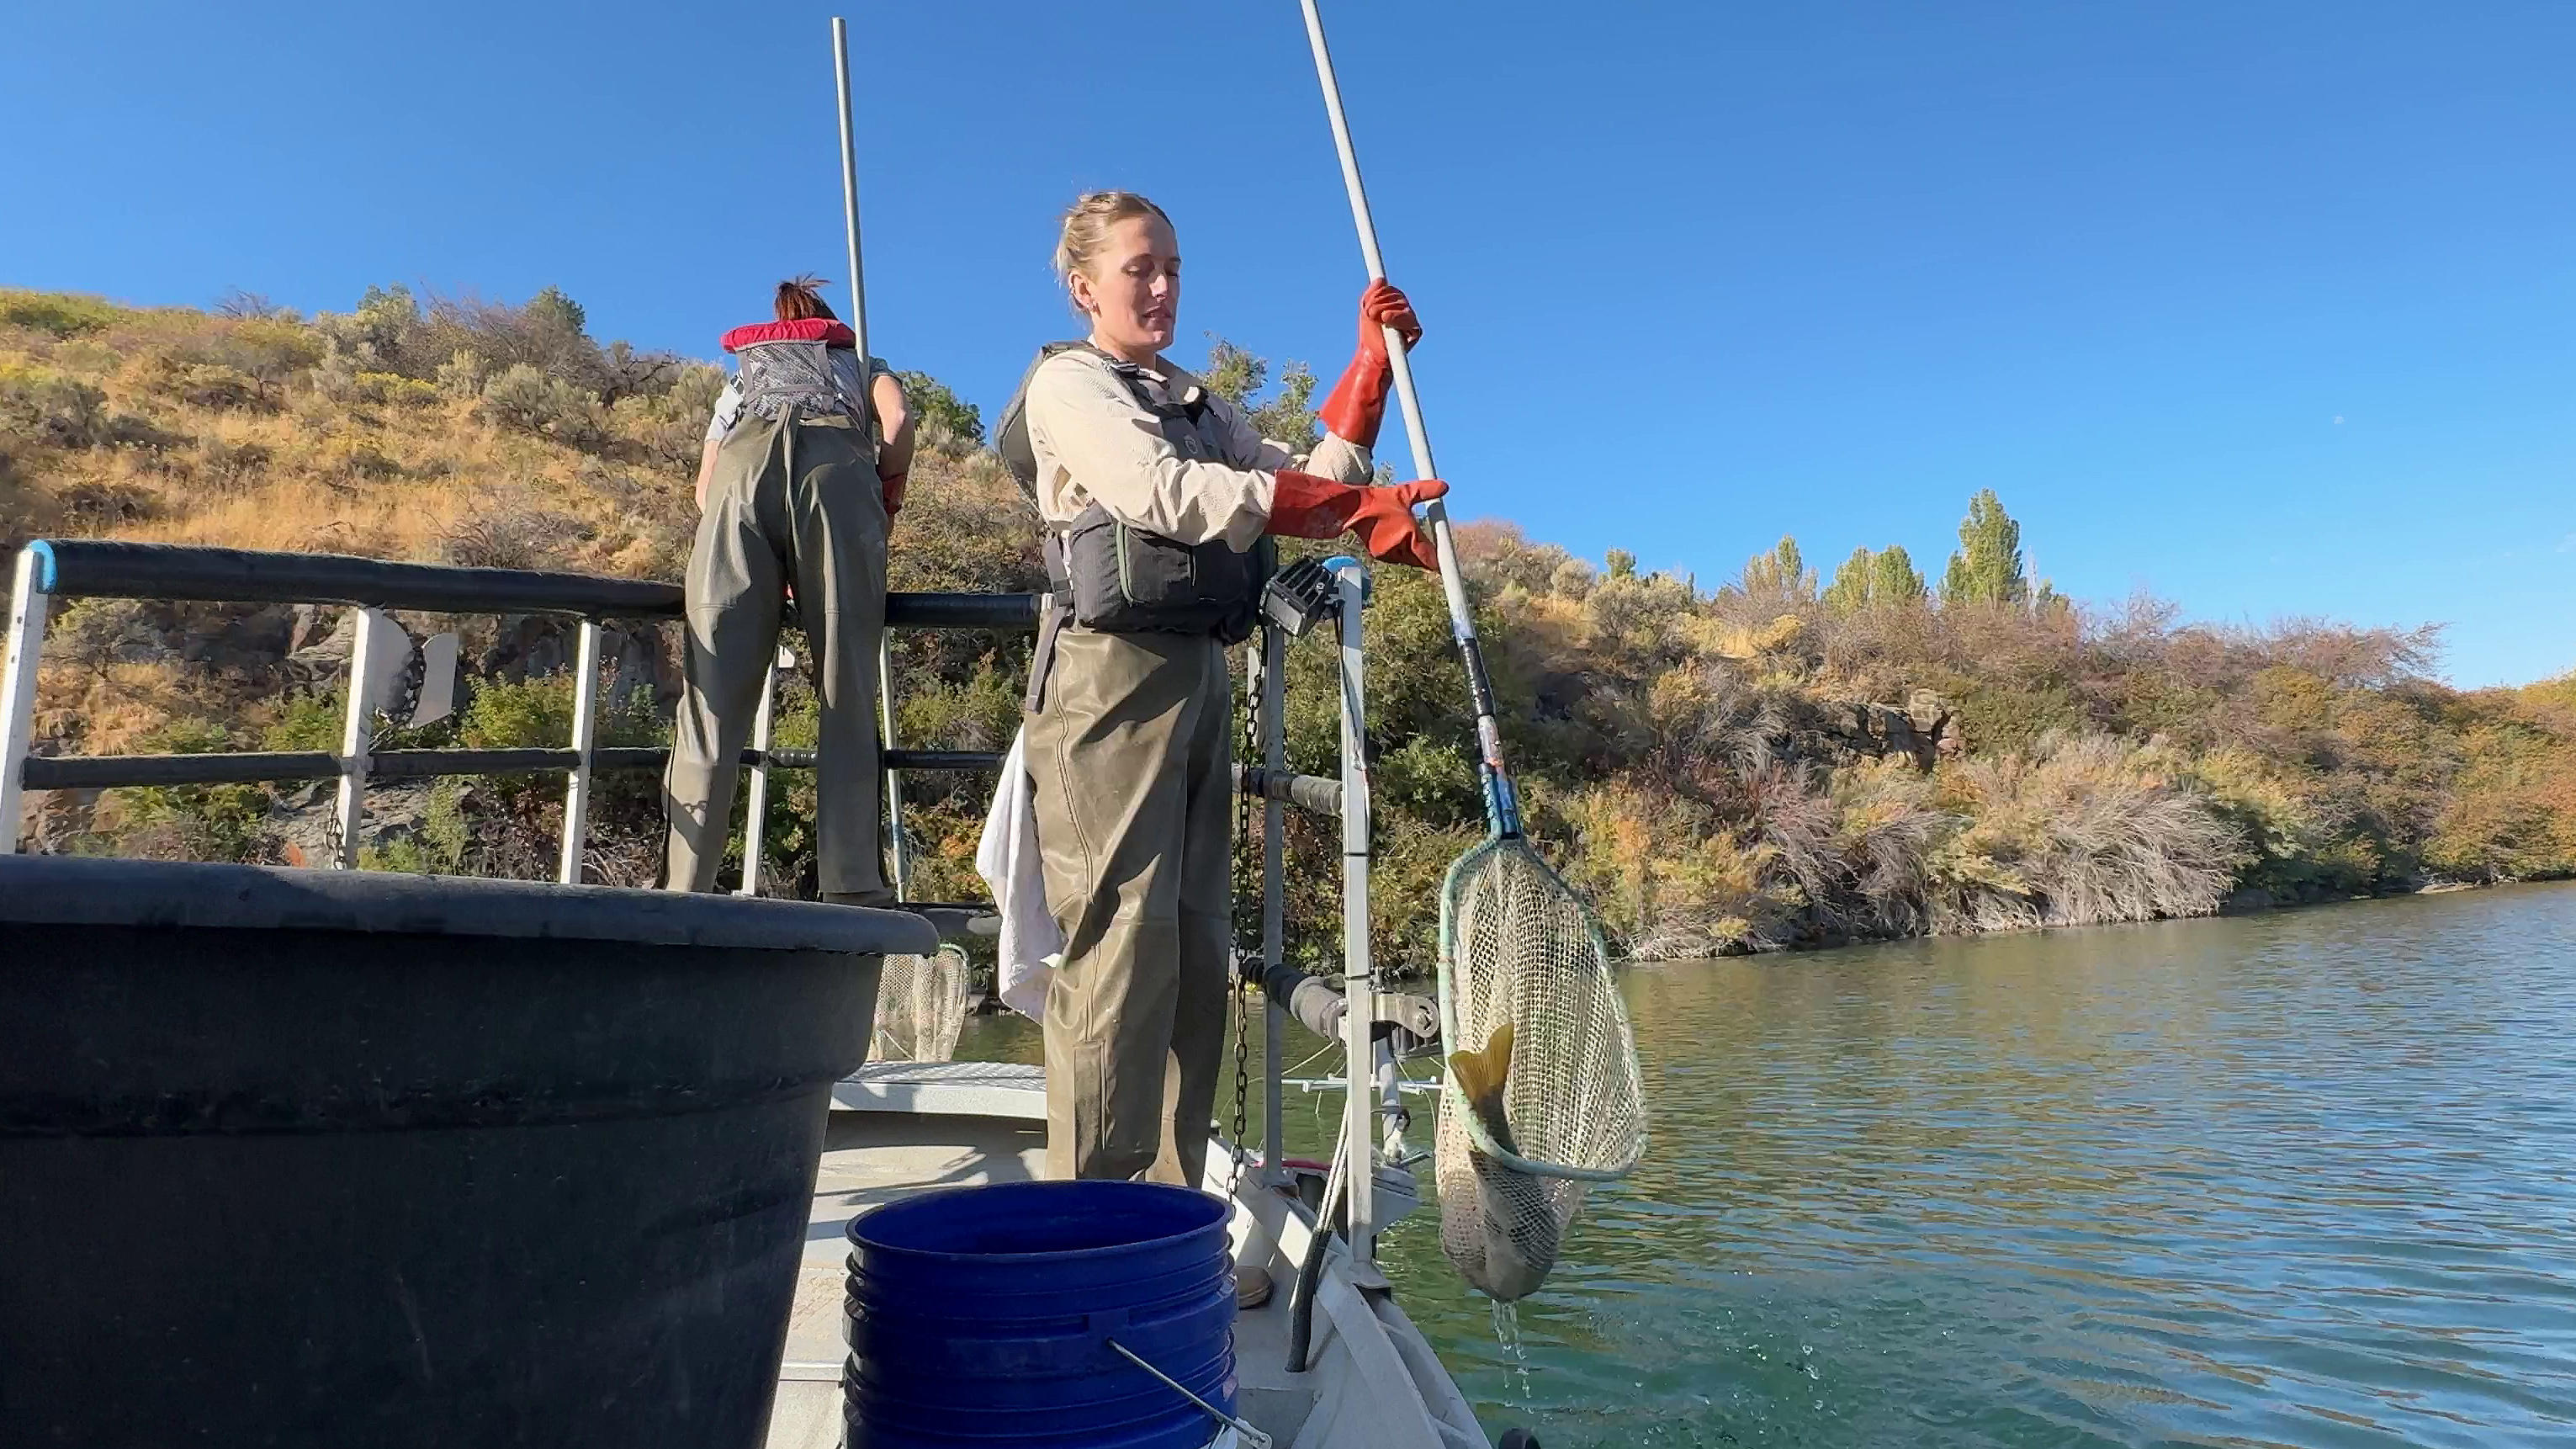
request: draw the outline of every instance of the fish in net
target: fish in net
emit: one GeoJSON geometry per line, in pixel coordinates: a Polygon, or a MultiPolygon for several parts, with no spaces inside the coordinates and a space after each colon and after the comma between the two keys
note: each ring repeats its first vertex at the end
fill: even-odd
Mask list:
{"type": "Polygon", "coordinates": [[[971,1001],[969,964],[961,948],[946,944],[931,955],[890,954],[885,957],[878,991],[871,1059],[942,1063],[952,1059],[971,1001]]]}
{"type": "Polygon", "coordinates": [[[1444,893],[1439,990],[1444,1041],[1451,1047],[1435,1137],[1442,1248],[1466,1281],[1500,1302],[1517,1301],[1545,1281],[1590,1184],[1620,1178],[1635,1166],[1646,1141],[1646,1118],[1633,1036],[1598,922],[1581,898],[1518,837],[1497,837],[1465,855],[1452,867],[1444,893]]]}

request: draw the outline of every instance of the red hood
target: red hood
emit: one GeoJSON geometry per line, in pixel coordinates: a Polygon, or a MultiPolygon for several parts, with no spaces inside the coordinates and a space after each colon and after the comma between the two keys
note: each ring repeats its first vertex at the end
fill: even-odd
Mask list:
{"type": "Polygon", "coordinates": [[[740,326],[723,334],[720,344],[725,353],[733,353],[743,347],[776,342],[822,342],[828,347],[847,349],[855,347],[855,336],[847,325],[837,320],[815,318],[790,321],[778,321],[740,326]]]}

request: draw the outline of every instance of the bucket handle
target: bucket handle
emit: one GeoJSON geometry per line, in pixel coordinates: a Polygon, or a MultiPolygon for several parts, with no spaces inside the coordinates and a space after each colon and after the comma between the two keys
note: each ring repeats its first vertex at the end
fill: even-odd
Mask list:
{"type": "Polygon", "coordinates": [[[1215,1421],[1236,1431],[1245,1449],[1272,1449],[1273,1441],[1268,1435],[1247,1421],[1224,1412],[1113,1339],[1103,1339],[1109,1348],[1180,1395],[1215,1421]]]}

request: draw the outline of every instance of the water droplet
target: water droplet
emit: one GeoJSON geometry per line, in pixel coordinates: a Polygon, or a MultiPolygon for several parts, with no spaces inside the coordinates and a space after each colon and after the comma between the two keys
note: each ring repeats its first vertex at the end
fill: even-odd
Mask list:
{"type": "Polygon", "coordinates": [[[1498,1340],[1512,1360],[1512,1375],[1520,1392],[1520,1398],[1525,1405],[1532,1401],[1530,1376],[1523,1339],[1518,1321],[1516,1304],[1496,1300],[1491,1303],[1492,1321],[1498,1340]]]}

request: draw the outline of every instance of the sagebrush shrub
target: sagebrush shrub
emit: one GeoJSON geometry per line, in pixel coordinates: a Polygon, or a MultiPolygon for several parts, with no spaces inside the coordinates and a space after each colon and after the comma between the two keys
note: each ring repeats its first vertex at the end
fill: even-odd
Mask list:
{"type": "Polygon", "coordinates": [[[400,464],[368,441],[349,437],[338,437],[330,440],[321,450],[320,460],[324,476],[346,482],[380,481],[400,476],[400,464]]]}
{"type": "Polygon", "coordinates": [[[526,363],[514,364],[491,378],[483,388],[481,410],[485,419],[497,426],[552,437],[573,447],[596,448],[609,437],[609,413],[596,394],[551,377],[526,363]]]}
{"type": "Polygon", "coordinates": [[[569,514],[522,504],[501,503],[488,505],[449,530],[440,541],[443,562],[468,567],[528,569],[568,567],[568,554],[590,534],[587,526],[569,514]]]}
{"type": "Polygon", "coordinates": [[[153,393],[194,406],[218,410],[268,410],[275,404],[260,380],[242,369],[222,363],[191,362],[177,356],[165,355],[152,358],[142,369],[146,384],[153,393]]]}
{"type": "Polygon", "coordinates": [[[0,325],[25,327],[63,339],[106,328],[124,317],[126,311],[97,297],[0,288],[0,325]]]}
{"type": "Polygon", "coordinates": [[[104,390],[51,369],[0,364],[0,430],[59,446],[87,447],[111,441],[111,422],[104,390]]]}
{"type": "Polygon", "coordinates": [[[436,368],[435,384],[442,392],[457,398],[475,398],[482,394],[487,374],[481,360],[472,352],[460,348],[436,368]]]}
{"type": "Polygon", "coordinates": [[[388,372],[361,372],[356,374],[353,381],[356,394],[363,401],[407,407],[423,407],[437,403],[442,398],[442,389],[435,383],[388,372]]]}

